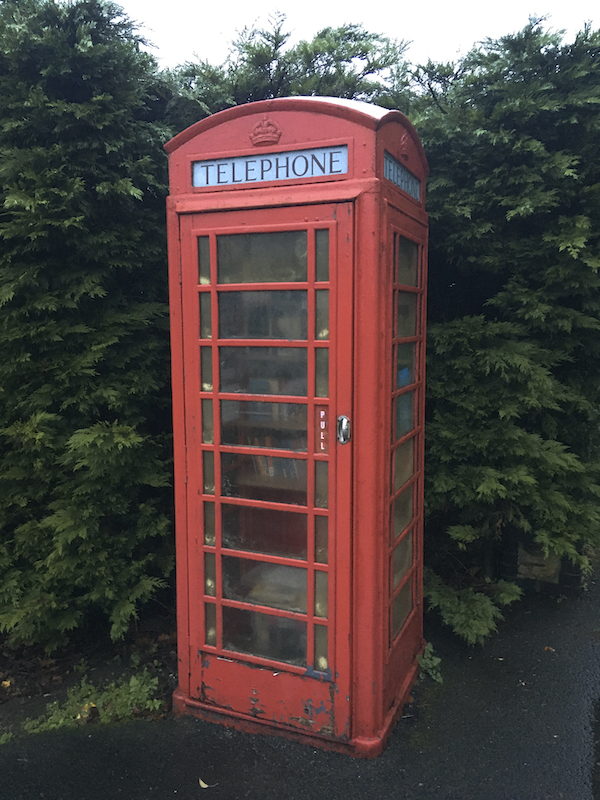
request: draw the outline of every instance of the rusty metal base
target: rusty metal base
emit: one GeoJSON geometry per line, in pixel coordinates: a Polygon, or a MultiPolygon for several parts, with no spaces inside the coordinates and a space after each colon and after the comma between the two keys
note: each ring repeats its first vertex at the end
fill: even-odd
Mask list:
{"type": "Polygon", "coordinates": [[[346,754],[358,758],[375,758],[381,754],[393,729],[407,701],[418,674],[418,665],[415,661],[412,669],[407,675],[397,700],[388,713],[380,730],[371,737],[357,737],[346,740],[332,739],[305,733],[289,726],[263,720],[241,713],[204,703],[188,696],[178,688],[173,695],[173,712],[176,717],[187,715],[210,722],[234,728],[247,733],[277,735],[309,746],[346,754]]]}

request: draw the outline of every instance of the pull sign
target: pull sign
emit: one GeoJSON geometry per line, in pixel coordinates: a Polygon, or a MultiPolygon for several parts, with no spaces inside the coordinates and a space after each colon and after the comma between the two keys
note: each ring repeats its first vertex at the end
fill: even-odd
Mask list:
{"type": "Polygon", "coordinates": [[[350,419],[346,416],[342,415],[337,418],[337,437],[340,444],[345,444],[349,442],[351,438],[351,424],[350,419]]]}
{"type": "Polygon", "coordinates": [[[329,410],[327,406],[315,406],[315,453],[325,454],[329,452],[329,421],[328,423],[329,410]]]}

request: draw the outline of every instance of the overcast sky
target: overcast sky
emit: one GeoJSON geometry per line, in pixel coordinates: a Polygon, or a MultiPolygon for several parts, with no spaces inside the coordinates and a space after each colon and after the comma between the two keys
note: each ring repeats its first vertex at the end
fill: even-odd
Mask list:
{"type": "Polygon", "coordinates": [[[595,29],[600,27],[599,0],[502,0],[495,2],[468,0],[387,3],[352,0],[329,2],[322,0],[281,0],[272,2],[203,2],[196,0],[122,0],[119,4],[140,27],[141,32],[156,46],[152,51],[164,67],[175,66],[198,57],[219,65],[225,60],[231,40],[245,27],[268,24],[269,15],[277,11],[285,13],[293,41],[312,38],[320,28],[348,23],[362,23],[368,31],[412,42],[407,53],[408,60],[421,63],[430,58],[437,61],[454,60],[458,54],[467,52],[473,44],[488,37],[495,38],[522,29],[527,23],[529,16],[548,16],[547,25],[554,30],[566,29],[568,41],[589,21],[595,29]]]}

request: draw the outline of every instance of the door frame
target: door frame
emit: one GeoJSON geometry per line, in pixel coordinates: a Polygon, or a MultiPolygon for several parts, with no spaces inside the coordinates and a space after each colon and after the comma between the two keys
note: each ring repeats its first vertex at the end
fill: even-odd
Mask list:
{"type": "MultiPolygon", "coordinates": [[[[330,371],[329,454],[335,478],[330,484],[330,498],[335,493],[335,530],[347,532],[345,536],[330,537],[329,580],[329,629],[335,633],[329,645],[334,654],[332,682],[326,687],[335,706],[335,724],[323,735],[349,739],[351,669],[352,503],[352,443],[339,445],[335,436],[335,422],[340,413],[352,418],[354,211],[352,202],[342,202],[240,211],[232,210],[179,215],[181,256],[182,367],[184,378],[183,406],[185,419],[184,444],[186,455],[185,491],[187,496],[185,576],[186,587],[179,597],[185,600],[188,613],[189,658],[190,672],[189,696],[201,705],[206,700],[199,677],[205,655],[224,661],[232,656],[230,650],[220,656],[203,643],[204,614],[199,611],[203,604],[204,582],[202,571],[202,491],[200,458],[202,429],[197,392],[200,388],[198,284],[191,275],[198,270],[193,244],[198,235],[226,233],[328,227],[337,234],[329,239],[334,245],[330,258],[330,371]],[[335,318],[335,334],[331,324],[335,318]]],[[[232,662],[246,664],[254,662],[254,675],[261,667],[272,676],[275,664],[242,655],[238,659],[233,655],[232,662]]],[[[323,684],[323,680],[308,669],[302,673],[279,663],[282,672],[323,684]]],[[[251,710],[219,708],[211,704],[212,709],[260,720],[251,710]]],[[[213,395],[215,402],[219,393],[213,365],[213,395]]],[[[213,362],[218,363],[218,344],[213,340],[213,362]]],[[[309,408],[320,403],[309,393],[309,408]]],[[[217,309],[215,288],[212,302],[213,314],[217,309]]],[[[306,729],[305,721],[300,720],[296,726],[306,729]]],[[[309,413],[309,449],[310,445],[311,416],[309,413]]],[[[280,724],[286,727],[292,723],[282,720],[280,724]]]]}

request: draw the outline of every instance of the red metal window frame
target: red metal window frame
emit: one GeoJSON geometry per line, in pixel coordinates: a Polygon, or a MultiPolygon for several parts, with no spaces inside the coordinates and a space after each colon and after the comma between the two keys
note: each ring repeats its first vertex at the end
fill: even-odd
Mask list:
{"type": "MultiPolygon", "coordinates": [[[[388,639],[390,652],[400,644],[402,635],[419,609],[418,596],[420,585],[418,572],[420,567],[422,546],[422,503],[424,414],[424,350],[425,344],[424,327],[424,247],[417,237],[392,223],[389,233],[391,241],[392,307],[392,325],[390,377],[395,369],[396,348],[399,344],[415,343],[415,373],[413,382],[399,389],[391,382],[391,409],[397,397],[414,392],[413,414],[415,423],[411,431],[391,442],[390,453],[390,482],[388,528],[389,532],[387,569],[388,593],[388,639]],[[413,242],[418,249],[416,285],[401,284],[397,279],[396,248],[399,237],[413,242]],[[406,337],[397,336],[397,301],[399,292],[414,294],[416,298],[416,322],[415,335],[406,337]],[[414,441],[413,468],[411,477],[395,489],[395,451],[411,439],[414,441]],[[394,537],[394,503],[399,496],[409,490],[413,492],[413,518],[397,538],[394,537]],[[394,588],[394,552],[408,536],[412,536],[412,564],[394,588]],[[410,581],[411,585],[411,609],[398,629],[394,633],[393,603],[410,581]]],[[[392,418],[390,427],[393,433],[395,424],[392,418]]]]}
{"type": "MultiPolygon", "coordinates": [[[[204,575],[198,575],[197,592],[190,586],[190,609],[195,622],[190,621],[190,630],[201,630],[204,640],[201,649],[207,652],[298,674],[305,674],[307,668],[206,644],[204,610],[193,610],[194,594],[205,603],[213,603],[217,612],[217,645],[222,644],[222,619],[219,609],[226,606],[264,612],[274,616],[302,619],[307,622],[307,659],[309,663],[314,652],[314,624],[334,630],[335,602],[331,601],[336,595],[334,562],[335,556],[335,507],[327,509],[314,508],[314,464],[318,461],[329,462],[329,497],[334,497],[336,481],[334,452],[319,454],[309,449],[315,440],[315,411],[317,407],[330,407],[331,398],[336,396],[336,371],[330,367],[329,398],[316,397],[312,390],[305,398],[292,395],[269,395],[261,398],[268,402],[291,402],[307,405],[307,430],[309,453],[302,453],[274,448],[224,445],[220,441],[220,401],[230,399],[238,401],[258,399],[254,394],[221,392],[219,384],[219,347],[307,347],[308,376],[315,375],[315,351],[320,348],[334,349],[331,337],[328,341],[315,338],[315,291],[328,288],[330,321],[337,317],[336,294],[330,281],[314,281],[314,237],[317,230],[335,231],[336,223],[331,219],[321,221],[244,226],[221,225],[206,232],[198,231],[195,237],[208,235],[211,255],[211,281],[209,285],[197,283],[194,307],[190,306],[190,297],[184,299],[195,330],[199,331],[199,294],[209,293],[211,298],[211,339],[197,339],[196,348],[198,352],[196,373],[200,382],[200,347],[210,346],[212,351],[212,391],[203,391],[201,381],[197,387],[199,400],[210,399],[213,405],[213,444],[200,442],[195,466],[201,474],[203,452],[236,453],[241,451],[263,457],[296,458],[309,462],[306,506],[231,497],[220,497],[217,489],[221,484],[220,459],[215,457],[215,495],[203,492],[199,501],[215,503],[215,546],[197,543],[202,552],[235,556],[257,561],[307,568],[307,614],[302,614],[224,599],[222,595],[221,574],[217,568],[216,596],[206,594],[204,575]],[[270,282],[246,284],[216,284],[216,242],[219,234],[284,231],[294,230],[308,230],[308,273],[306,282],[270,282]],[[306,340],[220,339],[218,335],[218,292],[284,290],[308,291],[308,335],[306,340]],[[223,503],[273,509],[305,514],[308,520],[309,543],[306,561],[222,547],[220,507],[223,503]],[[315,561],[315,541],[314,516],[329,516],[329,564],[325,565],[315,561]],[[328,618],[316,616],[314,612],[314,585],[317,572],[328,572],[329,589],[328,618]]],[[[335,648],[333,638],[330,634],[328,645],[328,673],[335,674],[335,648]]],[[[336,235],[330,235],[330,264],[336,264],[336,235]]],[[[202,419],[197,419],[198,428],[202,431],[202,419]]],[[[334,417],[330,409],[330,426],[334,417]]],[[[202,476],[198,485],[204,486],[202,476]]]]}

